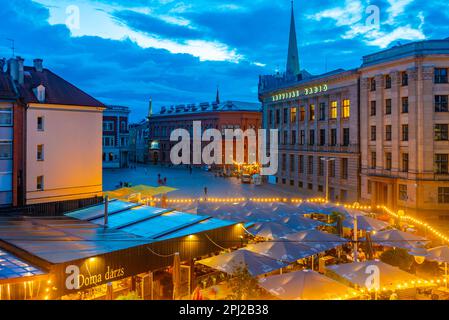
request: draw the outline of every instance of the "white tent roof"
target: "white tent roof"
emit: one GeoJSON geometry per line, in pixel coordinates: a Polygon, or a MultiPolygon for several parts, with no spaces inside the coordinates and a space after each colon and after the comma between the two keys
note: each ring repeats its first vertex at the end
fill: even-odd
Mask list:
{"type": "Polygon", "coordinates": [[[277,240],[278,241],[265,242],[254,244],[248,245],[245,249],[259,254],[267,256],[274,259],[284,261],[288,263],[292,263],[298,260],[318,254],[320,251],[308,246],[300,244],[287,241],[277,240]]]}
{"type": "Polygon", "coordinates": [[[307,230],[296,233],[287,235],[285,238],[286,239],[293,242],[298,243],[309,246],[317,250],[322,251],[326,251],[342,245],[346,244],[348,241],[333,234],[323,232],[316,230],[307,230]]]}
{"type": "Polygon", "coordinates": [[[360,295],[360,293],[353,289],[314,271],[308,270],[304,270],[280,275],[270,276],[259,281],[261,287],[265,289],[273,295],[282,300],[336,300],[354,298],[360,295]]]}

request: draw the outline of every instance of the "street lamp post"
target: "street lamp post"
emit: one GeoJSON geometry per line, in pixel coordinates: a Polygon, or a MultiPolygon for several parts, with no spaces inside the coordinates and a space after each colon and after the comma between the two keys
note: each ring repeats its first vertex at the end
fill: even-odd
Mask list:
{"type": "Polygon", "coordinates": [[[327,203],[329,200],[329,162],[337,160],[334,158],[323,158],[325,157],[321,158],[321,161],[324,161],[326,164],[326,195],[325,197],[327,203]]]}

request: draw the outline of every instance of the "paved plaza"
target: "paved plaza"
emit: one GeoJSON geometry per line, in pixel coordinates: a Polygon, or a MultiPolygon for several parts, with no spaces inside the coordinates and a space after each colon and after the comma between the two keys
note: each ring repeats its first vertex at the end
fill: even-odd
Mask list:
{"type": "Polygon", "coordinates": [[[141,184],[156,186],[158,185],[158,174],[160,174],[162,179],[167,178],[167,186],[179,189],[169,194],[171,197],[182,198],[194,197],[196,198],[204,196],[204,188],[207,187],[209,197],[227,197],[231,198],[244,197],[248,198],[253,197],[299,197],[302,195],[286,190],[281,190],[279,186],[267,184],[259,186],[251,184],[242,184],[240,180],[234,177],[230,178],[215,177],[215,173],[206,171],[199,169],[193,169],[192,174],[187,168],[181,167],[162,167],[159,165],[143,165],[133,169],[107,169],[103,170],[103,186],[105,191],[110,191],[120,187],[120,182],[128,182],[135,186],[141,184]]]}

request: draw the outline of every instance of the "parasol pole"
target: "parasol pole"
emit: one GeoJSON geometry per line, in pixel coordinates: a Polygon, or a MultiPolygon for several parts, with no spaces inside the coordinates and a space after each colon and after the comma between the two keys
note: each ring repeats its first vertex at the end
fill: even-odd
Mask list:
{"type": "Polygon", "coordinates": [[[445,281],[446,287],[447,289],[448,287],[448,264],[449,263],[445,262],[445,277],[446,283],[445,281]]]}
{"type": "Polygon", "coordinates": [[[354,255],[353,253],[354,258],[354,262],[358,262],[358,226],[357,215],[355,215],[354,218],[354,240],[354,247],[353,245],[354,251],[354,255]]]}

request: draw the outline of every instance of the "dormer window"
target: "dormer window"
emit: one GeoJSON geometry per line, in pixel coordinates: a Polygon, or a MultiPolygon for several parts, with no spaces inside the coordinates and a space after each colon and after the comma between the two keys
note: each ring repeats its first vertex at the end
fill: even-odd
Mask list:
{"type": "Polygon", "coordinates": [[[40,85],[34,89],[33,90],[35,95],[37,99],[40,103],[44,103],[45,101],[45,95],[46,88],[42,84],[40,85]]]}

